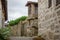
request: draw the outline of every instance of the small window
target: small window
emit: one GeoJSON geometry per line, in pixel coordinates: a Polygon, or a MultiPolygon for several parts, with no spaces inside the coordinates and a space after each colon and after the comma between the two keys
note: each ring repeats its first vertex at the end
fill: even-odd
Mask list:
{"type": "Polygon", "coordinates": [[[49,9],[52,5],[52,0],[48,0],[48,7],[49,9]]]}
{"type": "Polygon", "coordinates": [[[56,0],[56,6],[60,4],[60,0],[56,0]]]}

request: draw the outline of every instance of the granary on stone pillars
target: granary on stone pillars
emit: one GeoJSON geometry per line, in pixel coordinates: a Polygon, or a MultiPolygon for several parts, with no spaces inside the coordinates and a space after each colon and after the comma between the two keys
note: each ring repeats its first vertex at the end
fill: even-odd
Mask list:
{"type": "Polygon", "coordinates": [[[4,27],[6,25],[4,23],[7,19],[7,0],[0,0],[0,28],[4,27]]]}
{"type": "Polygon", "coordinates": [[[27,36],[37,36],[38,32],[38,3],[36,2],[28,1],[26,5],[28,8],[28,15],[27,22],[28,20],[27,32],[27,36]]]}

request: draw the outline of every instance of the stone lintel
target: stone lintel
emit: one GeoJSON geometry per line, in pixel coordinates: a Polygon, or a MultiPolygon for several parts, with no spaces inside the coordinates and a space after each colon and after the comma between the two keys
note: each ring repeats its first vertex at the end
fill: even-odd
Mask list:
{"type": "Polygon", "coordinates": [[[27,6],[31,4],[38,5],[38,2],[36,2],[28,1],[26,5],[27,6]]]}

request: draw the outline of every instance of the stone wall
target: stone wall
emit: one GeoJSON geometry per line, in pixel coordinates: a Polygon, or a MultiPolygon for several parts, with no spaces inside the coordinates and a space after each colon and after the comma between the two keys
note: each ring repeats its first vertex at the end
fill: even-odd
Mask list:
{"type": "Polygon", "coordinates": [[[16,25],[12,26],[11,27],[11,36],[21,36],[22,27],[23,27],[21,22],[16,25]]]}
{"type": "Polygon", "coordinates": [[[11,29],[12,35],[10,36],[23,36],[28,37],[37,36],[38,32],[38,24],[36,23],[38,23],[37,19],[35,19],[31,21],[30,19],[30,22],[27,20],[21,22],[16,25],[12,26],[11,25],[11,29]]]}
{"type": "Polygon", "coordinates": [[[0,1],[0,29],[2,26],[2,7],[1,0],[0,1]]]}
{"type": "MultiPolygon", "coordinates": [[[[40,35],[47,40],[60,40],[60,29],[59,25],[60,27],[59,23],[60,25],[59,20],[59,16],[57,15],[60,15],[60,11],[59,13],[60,7],[57,7],[56,4],[56,0],[51,0],[53,1],[50,0],[51,2],[51,6],[52,7],[48,8],[49,4],[49,0],[42,0],[38,0],[38,26],[39,28],[38,33],[39,31],[38,35],[40,35]],[[56,9],[57,8],[59,9],[56,9]]],[[[59,4],[58,6],[60,6],[59,4]]]]}
{"type": "Polygon", "coordinates": [[[6,27],[5,26],[4,22],[7,20],[7,0],[0,0],[0,28],[6,27]]]}
{"type": "Polygon", "coordinates": [[[27,36],[37,36],[38,32],[38,19],[27,19],[29,24],[28,23],[27,30],[27,36]]]}

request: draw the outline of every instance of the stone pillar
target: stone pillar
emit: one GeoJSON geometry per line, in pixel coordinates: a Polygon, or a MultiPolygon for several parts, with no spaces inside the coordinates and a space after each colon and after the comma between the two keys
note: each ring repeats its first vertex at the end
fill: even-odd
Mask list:
{"type": "Polygon", "coordinates": [[[35,5],[33,4],[31,4],[31,16],[33,17],[35,13],[35,5]]]}
{"type": "Polygon", "coordinates": [[[2,7],[1,0],[0,1],[0,28],[2,28],[2,7]]]}
{"type": "Polygon", "coordinates": [[[21,36],[21,31],[22,23],[20,21],[17,26],[17,36],[21,36]]]}
{"type": "Polygon", "coordinates": [[[3,8],[2,11],[2,26],[4,29],[5,26],[5,22],[4,24],[5,20],[5,16],[4,18],[5,13],[3,8]]]}

